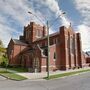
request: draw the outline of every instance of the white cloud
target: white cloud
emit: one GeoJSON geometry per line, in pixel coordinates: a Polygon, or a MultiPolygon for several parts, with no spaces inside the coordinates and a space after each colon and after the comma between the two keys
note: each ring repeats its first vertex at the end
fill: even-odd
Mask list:
{"type": "MultiPolygon", "coordinates": [[[[0,0],[0,38],[3,42],[5,46],[7,46],[9,41],[11,37],[18,37],[16,36],[15,36],[11,33],[18,34],[16,33],[20,34],[20,31],[18,31],[13,28],[12,29],[13,25],[12,27],[8,25],[9,20],[8,22],[8,20],[11,18],[13,18],[13,19],[18,21],[20,24],[24,25],[25,23],[25,18],[22,17],[24,17],[23,13],[19,12],[22,10],[19,10],[20,5],[18,4],[22,4],[19,2],[22,0],[12,0],[14,1],[10,0],[6,1],[7,0],[0,0]],[[9,16],[9,19],[6,18],[9,16]],[[17,3],[18,2],[20,3],[17,3]]],[[[23,8],[23,5],[22,6],[23,8]]]]}
{"type": "Polygon", "coordinates": [[[57,1],[55,0],[36,0],[38,1],[42,4],[43,4],[49,7],[50,10],[56,14],[56,18],[57,17],[60,15],[60,21],[63,23],[61,24],[67,27],[71,26],[70,25],[70,22],[67,18],[67,17],[62,14],[63,12],[60,8],[60,6],[59,6],[57,1]]]}
{"type": "Polygon", "coordinates": [[[14,30],[16,29],[12,27],[14,27],[14,23],[12,26],[9,26],[13,23],[9,21],[12,19],[13,19],[14,22],[19,24],[20,26],[24,27],[24,25],[26,25],[30,22],[30,18],[34,18],[29,16],[31,15],[28,14],[28,12],[29,10],[33,12],[34,12],[33,9],[29,8],[27,4],[28,4],[28,0],[0,0],[0,38],[3,42],[5,46],[7,46],[11,37],[13,38],[17,38],[22,32],[20,31],[22,30],[14,30]],[[18,35],[18,36],[16,35],[17,33],[18,35]],[[10,25],[8,25],[9,23],[10,25]]]}
{"type": "Polygon", "coordinates": [[[8,15],[9,15],[23,25],[27,24],[26,23],[26,19],[27,13],[25,12],[28,12],[29,8],[26,6],[22,0],[12,0],[14,1],[10,0],[6,1],[8,0],[0,0],[0,11],[5,14],[8,15]],[[17,2],[18,2],[18,3],[17,4],[17,2]]]}
{"type": "Polygon", "coordinates": [[[86,26],[82,24],[83,25],[80,25],[79,24],[78,29],[81,34],[82,42],[82,48],[85,52],[86,51],[90,50],[90,27],[86,26]]]}
{"type": "Polygon", "coordinates": [[[76,9],[80,12],[84,20],[83,19],[83,23],[85,23],[87,25],[89,25],[90,21],[90,1],[88,0],[75,0],[76,9]],[[87,22],[88,23],[86,23],[86,22],[87,22]]]}
{"type": "Polygon", "coordinates": [[[74,0],[74,3],[76,8],[80,13],[83,18],[83,20],[82,20],[80,25],[77,26],[78,29],[81,34],[82,42],[82,44],[83,50],[87,51],[85,50],[90,50],[90,0],[74,0]]]}
{"type": "MultiPolygon", "coordinates": [[[[44,16],[42,12],[40,12],[41,6],[45,5],[46,6],[50,9],[50,11],[54,12],[56,15],[56,16],[62,13],[56,0],[0,0],[0,40],[1,38],[4,43],[6,47],[11,37],[17,37],[17,34],[16,36],[12,34],[14,33],[18,33],[18,37],[19,35],[21,30],[14,30],[16,29],[12,27],[14,26],[10,26],[11,24],[13,22],[9,22],[9,19],[15,20],[14,22],[18,23],[19,25],[23,27],[23,26],[29,24],[27,23],[31,21],[29,20],[34,21],[41,24],[37,18],[32,15],[30,15],[26,12],[30,11],[34,13],[35,15],[40,16],[41,21],[45,22],[45,16],[43,19],[43,15],[44,16]],[[37,2],[36,7],[34,7],[35,2],[37,2]],[[8,25],[9,23],[10,25],[8,25]]],[[[51,17],[51,12],[48,12],[47,8],[46,10],[44,9],[47,13],[46,15],[50,17],[51,17]]],[[[61,16],[63,17],[61,17],[63,20],[64,21],[67,22],[66,17],[61,16]]],[[[54,31],[50,30],[50,34],[51,33],[54,31]]],[[[62,23],[65,24],[64,22],[62,23]]]]}
{"type": "MultiPolygon", "coordinates": [[[[3,44],[6,46],[8,45],[8,41],[9,41],[12,36],[13,38],[12,34],[12,31],[15,31],[15,30],[7,26],[4,27],[1,23],[0,26],[0,39],[3,40],[3,44]]],[[[15,33],[16,33],[17,32],[15,32],[15,33]]]]}
{"type": "Polygon", "coordinates": [[[16,34],[20,34],[21,33],[12,28],[7,25],[7,20],[3,17],[0,16],[0,40],[2,40],[4,45],[7,46],[10,39],[11,38],[13,37],[12,32],[16,34]]]}

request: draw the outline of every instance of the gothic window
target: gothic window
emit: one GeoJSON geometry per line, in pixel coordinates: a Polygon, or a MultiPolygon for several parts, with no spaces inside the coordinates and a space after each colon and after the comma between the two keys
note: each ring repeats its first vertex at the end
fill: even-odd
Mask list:
{"type": "Polygon", "coordinates": [[[74,53],[74,38],[72,36],[70,39],[70,49],[71,53],[74,53]]]}
{"type": "Polygon", "coordinates": [[[28,39],[30,35],[30,33],[27,29],[26,35],[26,39],[28,39]]]}
{"type": "Polygon", "coordinates": [[[70,37],[70,50],[72,54],[72,37],[70,37]]]}
{"type": "Polygon", "coordinates": [[[45,46],[47,46],[47,42],[45,42],[45,46]]]}
{"type": "Polygon", "coordinates": [[[36,30],[38,31],[38,37],[40,37],[40,30],[36,30]]]}
{"type": "Polygon", "coordinates": [[[57,38],[54,38],[53,40],[53,44],[56,44],[57,39],[56,41],[57,38]]]}
{"type": "Polygon", "coordinates": [[[54,52],[54,59],[56,59],[56,52],[54,52]]]}
{"type": "Polygon", "coordinates": [[[30,35],[30,32],[28,32],[28,39],[30,35]]]}
{"type": "Polygon", "coordinates": [[[54,43],[53,39],[50,39],[50,45],[53,45],[54,43]]]}
{"type": "Polygon", "coordinates": [[[42,38],[43,34],[42,31],[40,31],[40,35],[42,38]]]}
{"type": "Polygon", "coordinates": [[[9,54],[13,54],[13,49],[11,48],[9,48],[9,54]]]}
{"type": "Polygon", "coordinates": [[[73,40],[75,40],[73,36],[72,47],[72,52],[74,55],[75,45],[75,41],[73,40]]]}
{"type": "Polygon", "coordinates": [[[40,30],[36,30],[36,37],[40,38],[41,36],[42,38],[42,31],[40,30]]]}
{"type": "Polygon", "coordinates": [[[56,38],[56,44],[59,44],[60,42],[59,38],[56,38]]]}
{"type": "Polygon", "coordinates": [[[36,30],[36,36],[38,36],[38,30],[36,30]]]}
{"type": "Polygon", "coordinates": [[[67,40],[67,47],[69,50],[69,37],[67,40]]]}
{"type": "Polygon", "coordinates": [[[48,51],[45,47],[45,49],[43,49],[43,54],[46,56],[48,56],[48,51]]]}
{"type": "Polygon", "coordinates": [[[54,40],[54,44],[56,44],[56,37],[54,40]]]}

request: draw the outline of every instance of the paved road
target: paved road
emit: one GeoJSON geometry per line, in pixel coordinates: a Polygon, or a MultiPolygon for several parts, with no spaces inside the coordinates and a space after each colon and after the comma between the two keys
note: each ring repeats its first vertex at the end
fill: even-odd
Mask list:
{"type": "Polygon", "coordinates": [[[18,81],[14,81],[5,79],[1,77],[0,78],[0,90],[90,90],[90,72],[86,73],[84,73],[79,75],[71,76],[59,79],[53,80],[48,80],[50,81],[44,80],[34,80],[30,81],[32,80],[18,81]]]}

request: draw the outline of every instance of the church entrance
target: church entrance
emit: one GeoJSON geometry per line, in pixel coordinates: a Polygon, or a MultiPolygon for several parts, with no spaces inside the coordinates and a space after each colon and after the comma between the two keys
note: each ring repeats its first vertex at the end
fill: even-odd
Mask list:
{"type": "Polygon", "coordinates": [[[33,66],[34,72],[40,72],[40,61],[38,57],[36,58],[34,58],[33,62],[33,66]]]}

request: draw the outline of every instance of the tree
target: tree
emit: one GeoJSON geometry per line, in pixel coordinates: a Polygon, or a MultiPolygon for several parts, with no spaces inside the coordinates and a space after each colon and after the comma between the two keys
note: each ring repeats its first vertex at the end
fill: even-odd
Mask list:
{"type": "Polygon", "coordinates": [[[7,64],[7,59],[6,52],[6,48],[4,48],[3,43],[0,39],[0,65],[5,67],[7,64]]]}

